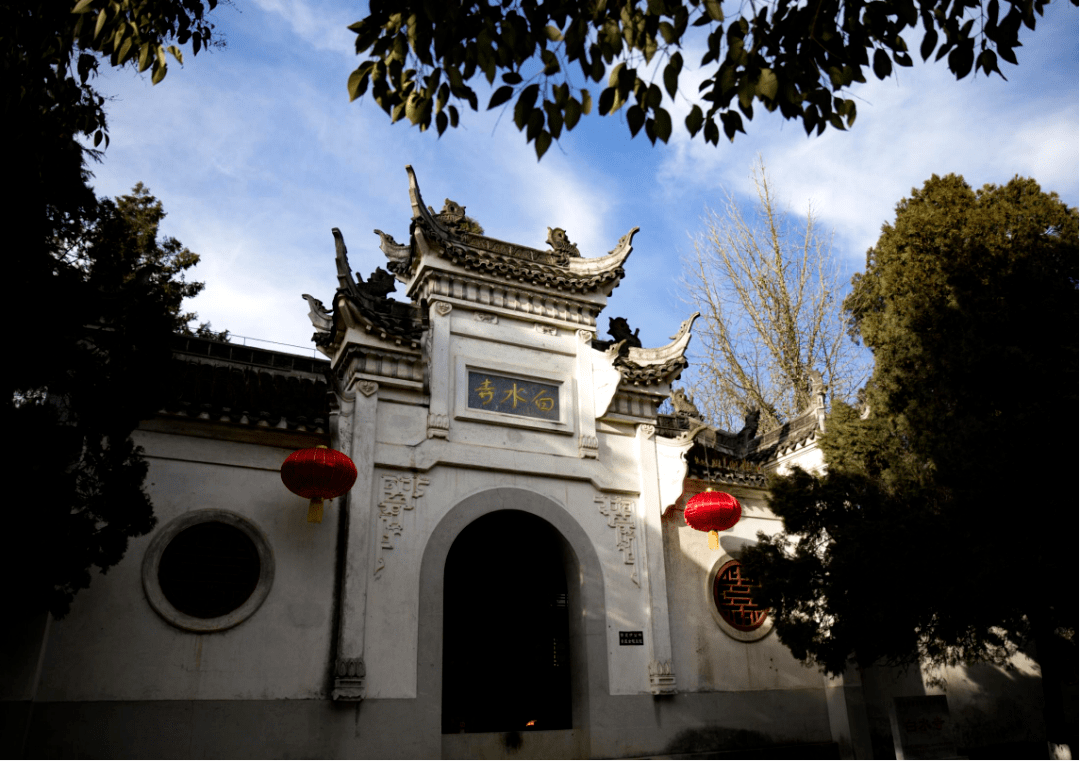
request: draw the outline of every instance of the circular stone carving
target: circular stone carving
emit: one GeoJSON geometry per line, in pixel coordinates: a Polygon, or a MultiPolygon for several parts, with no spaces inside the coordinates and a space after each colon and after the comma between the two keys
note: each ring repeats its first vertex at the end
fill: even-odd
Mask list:
{"type": "Polygon", "coordinates": [[[145,552],[142,567],[142,582],[147,599],[156,612],[169,623],[184,630],[201,633],[222,631],[237,625],[252,615],[261,605],[269,593],[274,578],[274,559],[272,550],[264,534],[253,522],[235,513],[218,509],[192,511],[177,518],[158,531],[145,552]]]}
{"type": "Polygon", "coordinates": [[[724,554],[715,562],[706,577],[705,590],[706,603],[715,621],[726,634],[739,641],[752,642],[762,639],[770,633],[773,627],[772,619],[768,615],[768,609],[758,607],[753,600],[754,581],[744,576],[741,565],[735,557],[724,554]]]}

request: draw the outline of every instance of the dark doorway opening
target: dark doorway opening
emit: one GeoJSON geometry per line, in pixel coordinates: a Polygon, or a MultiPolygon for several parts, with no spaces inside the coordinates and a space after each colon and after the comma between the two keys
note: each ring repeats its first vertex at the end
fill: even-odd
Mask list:
{"type": "Polygon", "coordinates": [[[500,511],[479,518],[461,532],[448,553],[444,575],[442,733],[547,730],[572,728],[568,606],[563,541],[556,529],[540,518],[524,512],[500,511]]]}

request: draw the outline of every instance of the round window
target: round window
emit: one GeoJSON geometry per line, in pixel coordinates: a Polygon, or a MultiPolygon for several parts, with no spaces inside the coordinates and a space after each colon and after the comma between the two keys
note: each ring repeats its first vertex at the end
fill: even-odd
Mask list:
{"type": "Polygon", "coordinates": [[[754,601],[754,591],[757,586],[756,582],[745,574],[742,566],[737,559],[725,555],[716,562],[707,578],[707,592],[709,608],[715,620],[728,635],[740,641],[749,642],[764,638],[772,630],[772,622],[768,615],[768,609],[760,606],[754,601]]]}
{"type": "Polygon", "coordinates": [[[204,632],[219,631],[235,626],[255,612],[268,594],[273,576],[273,556],[268,543],[258,528],[246,518],[223,510],[203,510],[186,514],[166,525],[151,542],[143,562],[143,586],[152,607],[168,622],[186,630],[204,632]]]}

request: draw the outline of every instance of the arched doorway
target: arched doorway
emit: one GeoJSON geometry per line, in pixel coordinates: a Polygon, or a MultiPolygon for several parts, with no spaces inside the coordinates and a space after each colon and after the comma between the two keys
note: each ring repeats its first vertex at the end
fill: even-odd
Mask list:
{"type": "Polygon", "coordinates": [[[566,729],[572,728],[570,648],[565,542],[553,526],[537,516],[514,510],[500,510],[479,517],[461,531],[448,552],[444,573],[443,626],[442,730],[443,734],[566,729]]]}

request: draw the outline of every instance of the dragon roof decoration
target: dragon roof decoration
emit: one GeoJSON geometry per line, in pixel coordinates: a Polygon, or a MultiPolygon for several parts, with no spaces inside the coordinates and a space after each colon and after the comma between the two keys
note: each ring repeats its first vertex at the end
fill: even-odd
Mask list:
{"type": "Polygon", "coordinates": [[[390,261],[388,268],[400,281],[407,282],[418,261],[417,251],[433,253],[471,271],[515,281],[522,281],[560,291],[584,293],[602,290],[608,293],[618,285],[625,272],[622,266],[632,251],[632,241],[639,228],[632,228],[607,255],[591,258],[582,257],[562,228],[548,228],[548,242],[552,249],[545,251],[492,238],[479,233],[475,221],[465,216],[465,207],[449,199],[438,213],[424,203],[412,166],[407,166],[412,213],[411,244],[399,244],[390,236],[377,230],[381,240],[380,247],[390,261]]]}

